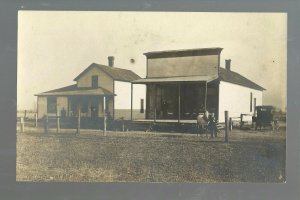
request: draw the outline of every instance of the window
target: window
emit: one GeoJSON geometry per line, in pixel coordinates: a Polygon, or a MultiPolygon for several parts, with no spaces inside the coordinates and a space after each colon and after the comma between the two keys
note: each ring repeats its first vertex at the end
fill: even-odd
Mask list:
{"type": "Polygon", "coordinates": [[[92,76],[92,88],[98,88],[98,76],[92,76]]]}
{"type": "Polygon", "coordinates": [[[57,101],[56,97],[47,97],[47,113],[56,113],[57,111],[57,101]]]}
{"type": "Polygon", "coordinates": [[[252,102],[253,96],[252,92],[250,92],[250,112],[252,112],[252,102]]]}
{"type": "Polygon", "coordinates": [[[140,99],[140,107],[141,105],[140,109],[140,113],[144,113],[144,99],[140,99]]]}

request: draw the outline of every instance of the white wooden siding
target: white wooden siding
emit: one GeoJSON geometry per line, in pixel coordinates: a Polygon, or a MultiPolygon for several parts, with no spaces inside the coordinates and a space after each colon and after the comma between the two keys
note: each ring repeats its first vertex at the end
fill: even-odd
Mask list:
{"type": "Polygon", "coordinates": [[[219,87],[219,122],[224,122],[225,120],[224,115],[224,111],[227,110],[229,111],[229,117],[240,117],[240,114],[253,114],[254,112],[254,98],[256,98],[256,106],[261,105],[262,105],[262,91],[253,89],[246,87],[222,81],[221,80],[219,87]],[[250,111],[250,95],[251,91],[253,95],[252,104],[252,111],[250,111]]]}
{"type": "MultiPolygon", "coordinates": [[[[115,96],[115,118],[117,119],[121,117],[123,117],[126,119],[130,119],[131,105],[131,83],[128,82],[116,81],[114,83],[115,90],[115,94],[118,96],[115,96]]],[[[140,105],[141,99],[144,99],[144,109],[145,111],[146,101],[146,87],[145,85],[133,84],[133,118],[137,118],[141,119],[141,118],[145,119],[145,112],[143,113],[139,113],[141,104],[140,105]]]]}
{"type": "Polygon", "coordinates": [[[47,97],[40,96],[38,97],[37,98],[37,103],[38,117],[39,119],[43,117],[43,116],[47,114],[47,97]]]}

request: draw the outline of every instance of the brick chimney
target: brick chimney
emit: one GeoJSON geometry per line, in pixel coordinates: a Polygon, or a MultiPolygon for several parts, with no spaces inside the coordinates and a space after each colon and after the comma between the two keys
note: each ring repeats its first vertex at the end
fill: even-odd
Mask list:
{"type": "Polygon", "coordinates": [[[114,67],[114,56],[108,56],[108,66],[113,67],[114,67]]]}
{"type": "Polygon", "coordinates": [[[231,59],[226,59],[225,62],[225,68],[230,71],[231,69],[230,70],[231,66],[231,59]]]}

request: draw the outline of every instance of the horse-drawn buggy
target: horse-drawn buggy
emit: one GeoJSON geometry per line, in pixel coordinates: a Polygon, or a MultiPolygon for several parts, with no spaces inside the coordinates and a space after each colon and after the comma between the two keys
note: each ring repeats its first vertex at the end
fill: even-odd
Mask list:
{"type": "Polygon", "coordinates": [[[255,129],[256,131],[259,126],[260,130],[262,127],[271,127],[273,131],[274,130],[278,130],[279,129],[279,125],[278,120],[277,121],[274,117],[274,107],[272,106],[256,106],[255,109],[255,114],[252,118],[252,121],[255,125],[255,129]]]}
{"type": "Polygon", "coordinates": [[[214,116],[214,113],[210,113],[206,112],[202,114],[199,114],[197,117],[197,135],[202,134],[200,133],[205,133],[206,135],[207,138],[209,133],[211,138],[216,137],[219,132],[219,128],[218,123],[214,116]]]}

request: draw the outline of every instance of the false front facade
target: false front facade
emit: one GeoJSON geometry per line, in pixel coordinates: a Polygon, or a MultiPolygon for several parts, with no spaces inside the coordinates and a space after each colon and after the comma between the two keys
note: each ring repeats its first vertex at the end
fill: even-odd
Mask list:
{"type": "Polygon", "coordinates": [[[232,117],[238,117],[242,114],[253,114],[255,105],[262,105],[262,91],[265,89],[237,73],[230,70],[230,60],[227,60],[225,69],[220,67],[220,55],[223,48],[203,48],[201,49],[194,49],[165,51],[149,52],[144,54],[147,58],[147,74],[146,78],[133,81],[132,84],[143,84],[147,86],[146,95],[146,119],[158,119],[183,120],[194,120],[199,113],[203,113],[207,110],[208,112],[213,113],[220,122],[224,122],[224,111],[227,109],[232,117]]]}

